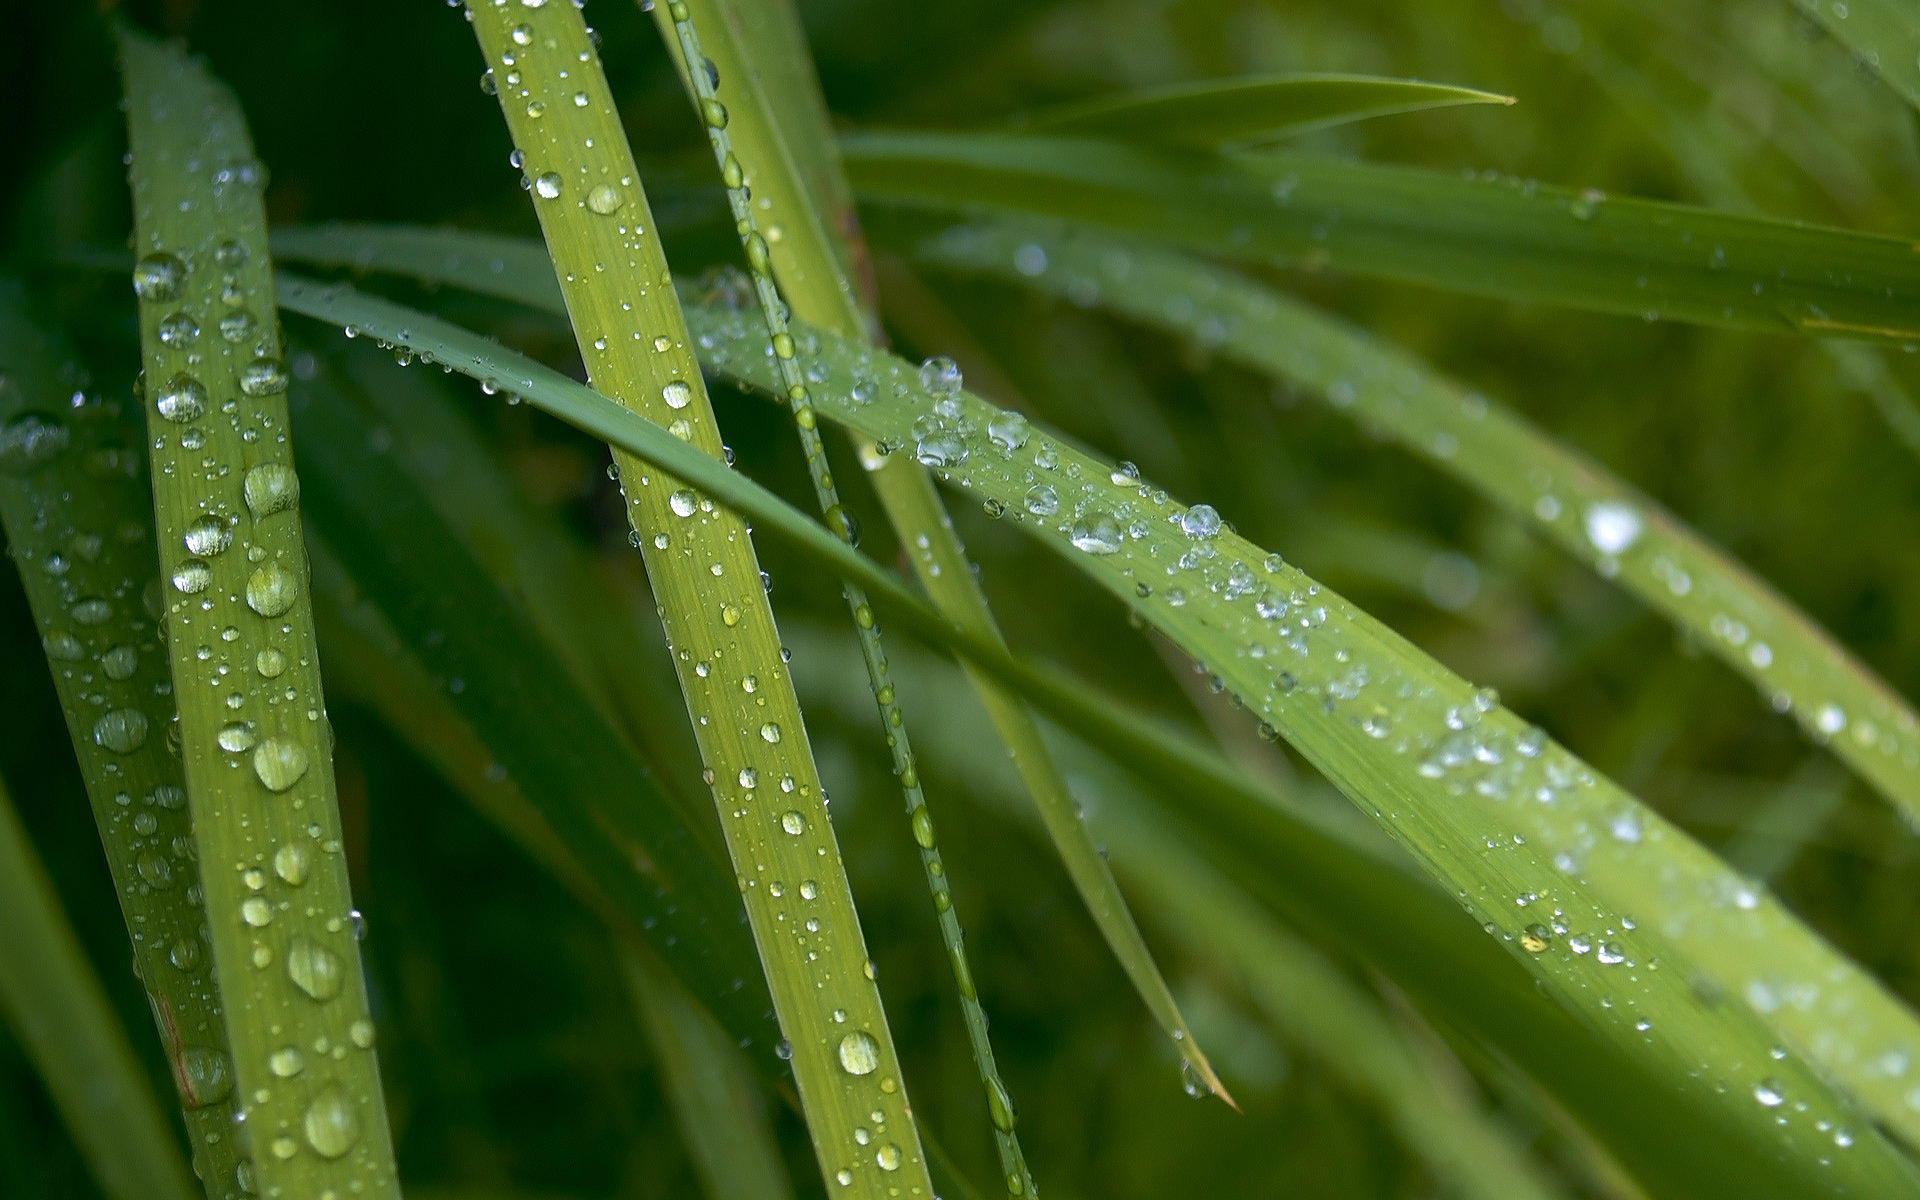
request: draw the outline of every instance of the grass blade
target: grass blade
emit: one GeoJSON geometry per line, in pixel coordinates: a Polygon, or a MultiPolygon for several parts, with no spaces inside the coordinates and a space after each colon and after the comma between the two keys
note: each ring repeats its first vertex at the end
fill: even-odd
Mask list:
{"type": "Polygon", "coordinates": [[[1222,158],[1079,140],[970,134],[868,133],[842,139],[853,184],[864,196],[946,212],[980,209],[1064,218],[1235,260],[1356,272],[1505,300],[1762,331],[1899,340],[1920,336],[1920,260],[1912,241],[1503,179],[1287,154],[1222,158]]]}
{"type": "MultiPolygon", "coordinates": [[[[740,518],[623,451],[615,451],[630,519],[645,558],[779,1019],[824,1178],[859,1196],[933,1192],[807,738],[746,527],[740,518]],[[788,921],[788,887],[804,899],[808,922],[788,921]]],[[[513,9],[470,1],[467,10],[535,195],[535,206],[590,377],[599,388],[688,440],[717,464],[722,446],[628,144],[580,12],[566,5],[513,9]]]]}
{"type": "Polygon", "coordinates": [[[236,1087],[252,1141],[257,1187],[263,1193],[397,1197],[398,1190],[350,897],[313,630],[284,395],[288,382],[271,294],[260,174],[237,104],[183,52],[123,28],[119,44],[127,83],[140,309],[157,530],[167,593],[167,632],[189,800],[220,990],[228,1020],[236,1087]]]}
{"type": "Polygon", "coordinates": [[[1020,122],[1017,128],[1050,135],[1121,140],[1193,150],[1242,150],[1269,146],[1291,136],[1381,116],[1466,105],[1512,105],[1515,97],[1450,85],[1387,77],[1346,74],[1290,74],[1187,83],[1118,94],[1044,110],[1020,122]]]}
{"type": "Polygon", "coordinates": [[[243,1159],[232,1133],[231,1072],[225,1023],[203,930],[207,917],[196,901],[199,864],[177,848],[191,844],[184,775],[161,732],[171,721],[166,653],[142,600],[158,587],[151,496],[137,444],[145,437],[140,418],[114,402],[60,385],[69,353],[29,318],[29,296],[18,286],[0,285],[0,397],[0,520],[41,635],[131,940],[136,970],[152,1003],[161,1042],[173,1070],[198,1173],[213,1200],[236,1200],[243,1159]]]}
{"type": "Polygon", "coordinates": [[[168,1122],[126,1037],[65,916],[54,888],[31,846],[4,788],[0,788],[0,921],[6,929],[6,953],[0,960],[0,1010],[38,1071],[103,1193],[112,1200],[189,1200],[195,1193],[168,1122]]]}
{"type": "MultiPolygon", "coordinates": [[[[1813,1160],[1859,1174],[1834,1186],[1908,1193],[1920,1186],[1907,1163],[1855,1119],[1808,1065],[1812,1062],[1897,1132],[1914,1123],[1897,1080],[1920,1038],[1915,1019],[1876,982],[1686,836],[1523,722],[1304,576],[1196,513],[1191,534],[1185,514],[1135,478],[1030,428],[1018,459],[979,435],[1000,413],[962,392],[955,418],[969,455],[940,473],[1006,512],[1037,502],[1041,520],[1021,523],[1114,593],[1130,601],[1149,578],[1150,601],[1136,611],[1220,675],[1460,897],[1535,978],[1624,1056],[1687,1067],[1721,1096],[1718,1115],[1773,1151],[1776,1165],[1813,1160]],[[1650,930],[1631,918],[1642,904],[1676,915],[1650,930]],[[1175,562],[1194,552],[1199,570],[1175,562]]],[[[474,378],[511,389],[589,431],[635,449],[858,581],[918,631],[958,650],[1055,706],[1056,685],[972,632],[941,621],[823,528],[588,389],[441,321],[339,288],[319,289],[282,276],[282,304],[397,339],[474,378]]],[[[887,444],[912,444],[934,403],[905,364],[821,336],[820,362],[833,364],[819,397],[821,412],[887,444]],[[852,400],[856,381],[877,378],[881,403],[852,400]]],[[[717,369],[769,391],[778,382],[744,315],[693,309],[717,369]]]]}
{"type": "Polygon", "coordinates": [[[629,950],[619,954],[621,972],[631,992],[652,1049],[660,1060],[680,1131],[711,1200],[781,1200],[792,1196],[759,1093],[738,1059],[738,1050],[729,1037],[664,968],[629,950]]]}
{"type": "Polygon", "coordinates": [[[1753,683],[1773,710],[1786,713],[1886,796],[1910,823],[1920,827],[1920,718],[1901,696],[1771,587],[1630,486],[1463,384],[1442,377],[1418,360],[1355,327],[1228,271],[1178,255],[1052,226],[1008,223],[957,228],[923,245],[927,260],[1063,295],[1095,293],[1099,306],[1152,327],[1199,340],[1234,361],[1313,392],[1345,415],[1380,429],[1632,592],[1753,683]]]}
{"type": "Polygon", "coordinates": [[[1911,0],[1795,0],[1797,6],[1857,55],[1857,59],[1915,106],[1920,108],[1920,11],[1911,0]]]}

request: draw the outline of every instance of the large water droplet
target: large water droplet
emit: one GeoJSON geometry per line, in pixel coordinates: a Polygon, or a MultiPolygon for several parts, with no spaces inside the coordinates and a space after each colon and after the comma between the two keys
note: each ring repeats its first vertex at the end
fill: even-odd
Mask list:
{"type": "Polygon", "coordinates": [[[243,493],[248,507],[255,517],[259,518],[291,508],[299,501],[299,480],[293,468],[286,464],[268,463],[256,466],[248,471],[243,482],[243,493]]]}
{"type": "Polygon", "coordinates": [[[135,752],[144,744],[148,731],[148,719],[138,709],[122,708],[108,711],[100,716],[93,725],[92,736],[95,743],[103,748],[122,754],[135,752]]]}
{"type": "Polygon", "coordinates": [[[963,387],[963,378],[961,370],[951,358],[937,356],[926,359],[919,368],[918,376],[921,387],[928,392],[938,395],[949,395],[957,392],[963,387]]]}
{"type": "Polygon", "coordinates": [[[140,299],[152,302],[165,302],[176,298],[188,272],[181,259],[171,253],[159,252],[144,256],[136,263],[132,276],[134,290],[140,299]]]}
{"type": "Polygon", "coordinates": [[[157,327],[158,338],[163,344],[176,349],[186,349],[196,341],[200,332],[200,326],[192,314],[183,310],[171,314],[160,321],[157,327]]]}
{"type": "Polygon", "coordinates": [[[299,742],[286,738],[268,737],[255,749],[253,757],[254,770],[261,783],[271,791],[278,793],[291,789],[307,772],[309,765],[309,754],[299,742]]]}
{"type": "Polygon", "coordinates": [[[256,321],[250,313],[244,310],[237,310],[223,315],[218,322],[218,328],[223,339],[230,343],[244,342],[252,337],[256,329],[256,321]]]}
{"type": "Polygon", "coordinates": [[[232,540],[232,531],[226,520],[213,516],[206,516],[191,523],[184,531],[182,541],[189,553],[202,558],[214,556],[228,548],[232,540]]]}
{"type": "Polygon", "coordinates": [[[610,215],[618,211],[624,204],[624,197],[620,191],[610,184],[602,183],[593,188],[589,193],[587,200],[587,207],[596,214],[610,215]]]}
{"type": "Polygon", "coordinates": [[[1116,520],[1108,514],[1096,513],[1085,521],[1075,523],[1069,533],[1069,539],[1075,547],[1087,553],[1100,556],[1117,553],[1122,547],[1122,532],[1116,520]]]}
{"type": "Polygon", "coordinates": [[[301,1073],[305,1064],[304,1055],[296,1046],[286,1045],[272,1052],[268,1059],[269,1068],[274,1075],[281,1078],[291,1078],[301,1073]]]}
{"type": "Polygon", "coordinates": [[[554,172],[547,172],[538,176],[534,182],[534,190],[541,197],[547,199],[556,199],[562,192],[562,180],[560,175],[554,172]]]}
{"type": "Polygon", "coordinates": [[[172,584],[176,590],[184,594],[194,594],[204,591],[212,583],[212,571],[210,565],[199,559],[188,559],[177,568],[171,577],[172,584]]]}
{"type": "Polygon", "coordinates": [[[183,423],[197,419],[207,411],[208,395],[204,385],[191,375],[180,373],[168,378],[155,397],[155,408],[162,417],[172,422],[183,423]]]}
{"type": "Polygon", "coordinates": [[[692,398],[692,389],[685,381],[673,380],[662,387],[662,397],[669,407],[677,410],[687,407],[692,398]]]}
{"type": "Polygon", "coordinates": [[[1031,437],[1031,427],[1026,417],[1016,411],[1000,411],[988,420],[987,435],[999,449],[1009,454],[1025,445],[1031,437]]]}
{"type": "Polygon", "coordinates": [[[286,960],[286,971],[289,979],[304,993],[314,1000],[324,1002],[340,994],[345,982],[347,968],[340,956],[309,938],[296,935],[289,944],[286,960]]]}
{"type": "Polygon", "coordinates": [[[1181,516],[1180,523],[1183,532],[1194,539],[1210,539],[1218,535],[1221,530],[1222,522],[1216,510],[1207,504],[1196,504],[1190,508],[1181,516]]]}
{"type": "Polygon", "coordinates": [[[844,1036],[838,1046],[838,1058],[843,1069],[850,1075],[863,1076],[876,1071],[879,1065],[879,1050],[875,1039],[864,1030],[857,1030],[844,1036]]]}
{"type": "Polygon", "coordinates": [[[292,886],[302,886],[307,879],[311,868],[311,852],[306,845],[298,842],[286,842],[276,850],[273,860],[275,872],[283,881],[292,886]]]}
{"type": "Polygon", "coordinates": [[[241,368],[239,376],[239,386],[246,395],[258,397],[281,393],[287,390],[289,378],[286,368],[280,360],[268,357],[261,357],[253,360],[241,368]]]}
{"type": "Polygon", "coordinates": [[[669,496],[669,507],[674,514],[681,517],[690,517],[697,509],[697,496],[689,489],[678,489],[669,496]]]}
{"type": "Polygon", "coordinates": [[[230,1061],[222,1051],[202,1047],[185,1047],[180,1051],[178,1082],[184,1108],[197,1109],[222,1101],[231,1093],[233,1078],[230,1061]]]}
{"type": "Polygon", "coordinates": [[[353,1104],[345,1091],[337,1085],[327,1087],[312,1100],[304,1114],[303,1127],[308,1144],[323,1158],[336,1159],[346,1155],[357,1141],[360,1132],[358,1119],[353,1104]]]}
{"type": "Polygon", "coordinates": [[[216,733],[216,742],[222,749],[232,753],[243,753],[256,745],[257,737],[251,724],[244,721],[235,721],[224,726],[216,733]]]}
{"type": "Polygon", "coordinates": [[[263,617],[275,617],[283,614],[292,607],[297,593],[297,584],[293,574],[277,562],[268,562],[251,573],[246,585],[245,596],[248,606],[263,617]]]}

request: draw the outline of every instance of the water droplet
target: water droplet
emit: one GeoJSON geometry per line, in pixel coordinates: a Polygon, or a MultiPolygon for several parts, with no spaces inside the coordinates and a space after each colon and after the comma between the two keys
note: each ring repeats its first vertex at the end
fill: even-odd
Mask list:
{"type": "Polygon", "coordinates": [[[275,678],[284,672],[287,662],[283,652],[273,647],[268,647],[258,652],[255,661],[256,671],[264,678],[275,678]]]}
{"type": "Polygon", "coordinates": [[[211,557],[224,551],[232,542],[232,532],[227,522],[218,517],[206,516],[191,523],[183,533],[183,543],[188,552],[198,557],[211,557]]]}
{"type": "Polygon", "coordinates": [[[136,857],[135,866],[142,879],[150,886],[157,889],[165,889],[171,887],[174,881],[172,866],[166,856],[157,851],[149,850],[143,852],[136,857]]]}
{"type": "Polygon", "coordinates": [[[269,562],[254,570],[249,576],[245,590],[246,603],[255,612],[266,617],[280,616],[292,608],[297,592],[297,585],[293,574],[276,562],[269,562]]]}
{"type": "Polygon", "coordinates": [[[931,850],[936,844],[934,827],[928,810],[922,806],[914,809],[910,821],[911,830],[915,841],[921,848],[931,850]]]}
{"type": "Polygon", "coordinates": [[[1012,1132],[1017,1125],[1017,1114],[1012,1098],[1001,1081],[996,1077],[989,1077],[986,1086],[990,1117],[995,1127],[1003,1132],[1012,1132]]]}
{"type": "Polygon", "coordinates": [[[281,880],[292,886],[301,886],[307,880],[311,866],[311,853],[305,845],[297,842],[285,842],[276,850],[273,860],[274,870],[281,880]]]}
{"type": "Polygon", "coordinates": [[[669,407],[676,410],[683,409],[691,402],[693,392],[689,384],[680,380],[672,380],[662,387],[662,397],[669,407]]]}
{"type": "Polygon", "coordinates": [[[257,743],[257,737],[250,722],[236,721],[223,726],[216,735],[216,740],[222,749],[232,753],[242,753],[252,748],[257,743]]]}
{"type": "Polygon", "coordinates": [[[805,832],[808,826],[805,816],[797,810],[787,810],[780,819],[781,826],[786,833],[797,836],[805,832]]]}
{"type": "Polygon", "coordinates": [[[317,1154],[326,1159],[337,1159],[347,1154],[357,1142],[359,1135],[359,1122],[351,1100],[343,1089],[336,1085],[323,1089],[309,1104],[303,1118],[303,1129],[308,1143],[317,1154]]]}
{"type": "Polygon", "coordinates": [[[1188,536],[1197,539],[1211,539],[1218,535],[1221,530],[1222,522],[1216,510],[1207,504],[1196,504],[1187,510],[1180,518],[1181,528],[1188,536]]]}
{"type": "Polygon", "coordinates": [[[243,492],[247,506],[257,519],[292,508],[298,502],[300,489],[297,475],[292,467],[284,464],[268,463],[252,467],[244,477],[243,492]]]}
{"type": "Polygon", "coordinates": [[[168,950],[168,961],[177,969],[184,971],[193,971],[202,960],[202,951],[198,941],[187,936],[175,940],[168,950]]]}
{"type": "Polygon", "coordinates": [[[268,1064],[271,1071],[275,1076],[282,1078],[290,1078],[299,1074],[304,1068],[305,1062],[303,1054],[297,1047],[286,1045],[269,1054],[268,1064]]]}
{"type": "Polygon", "coordinates": [[[178,1081],[184,1108],[196,1109],[220,1102],[231,1093],[233,1078],[230,1062],[224,1052],[202,1047],[184,1047],[180,1053],[178,1081]]]}
{"type": "Polygon", "coordinates": [[[1523,931],[1519,940],[1520,946],[1530,954],[1539,954],[1546,950],[1551,941],[1551,931],[1541,924],[1530,924],[1523,931]]]}
{"type": "Polygon", "coordinates": [[[767,722],[760,727],[760,735],[762,740],[770,744],[776,744],[781,741],[782,733],[780,726],[774,722],[767,722]]]}
{"type": "Polygon", "coordinates": [[[587,200],[587,207],[596,214],[611,215],[624,206],[624,197],[620,191],[610,184],[603,183],[590,190],[587,200]]]}
{"type": "Polygon", "coordinates": [[[1009,454],[1025,445],[1031,438],[1031,425],[1023,414],[1013,411],[1000,411],[990,418],[987,424],[987,432],[989,437],[999,449],[1009,454]]]}
{"type": "Polygon", "coordinates": [[[678,489],[669,496],[669,507],[674,514],[681,517],[690,517],[697,509],[697,497],[691,489],[678,489]]]}
{"type": "Polygon", "coordinates": [[[272,922],[273,914],[272,904],[262,897],[252,896],[242,901],[239,910],[243,920],[250,927],[263,928],[272,922]]]}
{"type": "Polygon", "coordinates": [[[349,1037],[355,1046],[361,1049],[369,1049],[374,1045],[376,1030],[372,1021],[364,1017],[355,1020],[349,1027],[349,1037]]]}
{"type": "Polygon", "coordinates": [[[158,337],[162,344],[177,349],[189,348],[199,336],[200,326],[192,314],[185,311],[178,311],[162,319],[157,326],[158,337]]]}
{"type": "Polygon", "coordinates": [[[187,559],[175,570],[171,578],[172,584],[176,590],[184,594],[194,594],[204,591],[212,583],[212,573],[210,565],[200,559],[187,559]]]}
{"type": "Polygon", "coordinates": [[[838,1046],[838,1058],[843,1069],[850,1075],[863,1076],[873,1073],[879,1066],[879,1050],[875,1039],[865,1031],[857,1030],[844,1036],[838,1046]]]}
{"type": "Polygon", "coordinates": [[[1758,1082],[1754,1087],[1753,1094],[1756,1101],[1765,1107],[1771,1108],[1780,1106],[1785,1100],[1784,1086],[1779,1082],[1771,1078],[1766,1078],[1758,1082]]]}
{"type": "Polygon", "coordinates": [[[290,377],[283,363],[276,358],[261,357],[253,360],[241,368],[239,375],[239,385],[242,392],[249,396],[260,397],[286,392],[290,377]]]}
{"type": "Polygon", "coordinates": [[[85,648],[79,640],[70,630],[56,629],[48,632],[43,638],[43,646],[48,658],[59,661],[77,661],[85,657],[85,648]]]}
{"type": "Polygon", "coordinates": [[[131,677],[138,668],[138,652],[132,645],[120,644],[111,647],[101,655],[102,668],[109,678],[118,681],[123,681],[131,677]]]}
{"type": "Polygon", "coordinates": [[[924,390],[935,395],[950,395],[961,390],[963,383],[962,371],[951,358],[936,356],[924,360],[918,371],[919,383],[924,390]]]}
{"type": "Polygon", "coordinates": [[[74,603],[68,611],[73,620],[82,625],[91,626],[102,624],[113,617],[113,608],[110,602],[98,597],[86,597],[74,603]]]}
{"type": "Polygon", "coordinates": [[[309,766],[309,754],[300,743],[287,738],[269,737],[260,743],[253,755],[254,770],[261,783],[271,791],[278,793],[284,792],[295,786],[306,773],[309,766]]]}
{"type": "Polygon", "coordinates": [[[171,301],[176,298],[187,274],[187,269],[181,259],[170,253],[160,252],[147,255],[138,260],[133,271],[132,282],[137,296],[142,300],[153,302],[171,301]]]}
{"type": "Polygon", "coordinates": [[[1628,549],[1638,538],[1643,528],[1643,519],[1635,509],[1625,504],[1612,501],[1601,501],[1588,506],[1584,515],[1584,527],[1589,540],[1603,555],[1616,556],[1628,549]]]}
{"type": "Polygon", "coordinates": [[[1838,733],[1843,730],[1846,724],[1846,716],[1843,710],[1837,705],[1829,703],[1820,707],[1815,716],[1815,727],[1820,733],[1830,736],[1838,733]]]}
{"type": "Polygon", "coordinates": [[[286,969],[288,977],[300,990],[314,1000],[324,1002],[340,994],[346,980],[346,966],[340,956],[309,938],[295,935],[288,946],[286,969]]]}
{"type": "Polygon", "coordinates": [[[891,1172],[897,1170],[901,1164],[902,1158],[900,1148],[895,1144],[890,1143],[877,1149],[875,1153],[875,1162],[882,1170],[891,1172]]]}
{"type": "Polygon", "coordinates": [[[534,183],[534,190],[541,197],[547,199],[556,199],[562,192],[562,180],[560,174],[553,172],[547,172],[538,176],[534,183]]]}
{"type": "Polygon", "coordinates": [[[144,744],[148,731],[148,719],[138,709],[122,708],[108,711],[100,716],[93,725],[92,736],[96,745],[115,752],[124,754],[136,751],[144,744]]]}
{"type": "Polygon", "coordinates": [[[222,338],[229,343],[240,343],[248,340],[254,335],[256,328],[256,321],[250,313],[244,310],[237,310],[224,315],[219,319],[218,326],[222,338]]]}
{"type": "Polygon", "coordinates": [[[1092,555],[1101,556],[1117,553],[1121,549],[1123,533],[1113,517],[1104,513],[1096,513],[1088,520],[1075,523],[1069,533],[1069,541],[1077,548],[1092,555]]]}
{"type": "Polygon", "coordinates": [[[15,417],[0,429],[0,469],[10,474],[24,474],[36,469],[59,455],[70,442],[70,432],[67,426],[47,414],[28,412],[15,417]]]}
{"type": "Polygon", "coordinates": [[[162,417],[172,422],[183,423],[197,419],[207,411],[208,395],[204,385],[191,375],[181,373],[173,376],[164,383],[155,397],[155,408],[162,417]]]}

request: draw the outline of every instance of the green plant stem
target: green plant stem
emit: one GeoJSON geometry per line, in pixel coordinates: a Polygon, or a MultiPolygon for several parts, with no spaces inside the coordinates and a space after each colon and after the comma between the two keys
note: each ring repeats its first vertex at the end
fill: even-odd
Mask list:
{"type": "Polygon", "coordinates": [[[187,1200],[195,1194],[171,1128],[108,1001],[60,907],[58,896],[29,842],[4,788],[0,788],[0,927],[5,927],[5,954],[0,959],[0,1010],[38,1071],[100,1188],[112,1200],[187,1200]]]}
{"type": "Polygon", "coordinates": [[[271,288],[260,171],[235,100],[178,46],[163,46],[123,27],[119,43],[127,86],[145,396],[173,691],[216,970],[232,1048],[235,1083],[261,1196],[399,1196],[349,889],[313,626],[285,399],[288,382],[271,288]]]}
{"type": "MultiPolygon", "coordinates": [[[[823,1176],[839,1196],[931,1196],[933,1190],[803,723],[744,520],[624,450],[615,450],[629,517],[647,566],[792,1065],[823,1176]]],[[[579,10],[566,5],[511,8],[470,1],[467,10],[533,192],[535,206],[588,373],[595,386],[676,435],[718,467],[721,442],[632,156],[579,10]]]]}
{"type": "Polygon", "coordinates": [[[60,385],[70,353],[31,319],[28,294],[16,285],[0,284],[0,427],[0,517],[42,640],[131,941],[135,970],[151,1001],[161,1043],[172,1069],[198,1173],[211,1200],[239,1200],[243,1159],[234,1133],[228,1038],[206,939],[197,861],[179,850],[192,842],[184,774],[163,733],[174,716],[165,649],[147,602],[158,595],[151,492],[139,447],[145,423],[121,403],[60,385]]]}

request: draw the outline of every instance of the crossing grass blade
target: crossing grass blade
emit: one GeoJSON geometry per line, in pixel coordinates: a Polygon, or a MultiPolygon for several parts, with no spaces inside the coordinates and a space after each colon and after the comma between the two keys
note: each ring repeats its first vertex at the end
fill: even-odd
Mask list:
{"type": "Polygon", "coordinates": [[[1211,156],[1076,139],[945,133],[861,133],[841,140],[853,185],[863,197],[947,213],[982,210],[1061,218],[1236,261],[1369,275],[1510,301],[1759,331],[1899,341],[1920,336],[1920,256],[1911,240],[1575,190],[1522,180],[1285,154],[1211,156]]]}
{"type": "MultiPolygon", "coordinates": [[[[1285,928],[1220,873],[1172,820],[1155,816],[1134,793],[1138,786],[1097,756],[1066,744],[1055,751],[1070,766],[1078,797],[1119,870],[1140,895],[1157,928],[1190,958],[1207,962],[1242,987],[1281,1039],[1382,1109],[1402,1139],[1459,1196],[1542,1199],[1558,1193],[1499,1123],[1487,1118],[1419,1058],[1373,994],[1352,982],[1333,962],[1285,928]]],[[[1017,801],[1018,779],[1007,767],[972,751],[987,730],[960,677],[921,655],[897,655],[902,683],[949,717],[928,740],[928,758],[964,783],[967,796],[1033,824],[1017,801]]],[[[851,713],[860,699],[849,672],[831,668],[844,659],[825,630],[791,630],[798,659],[822,666],[801,675],[802,692],[851,713]]]]}
{"type": "Polygon", "coordinates": [[[1188,257],[1052,225],[1010,222],[955,228],[922,244],[925,260],[1060,295],[1094,296],[1096,305],[1126,318],[1202,344],[1226,357],[1318,396],[1344,415],[1379,430],[1475,490],[1655,608],[1751,683],[1774,711],[1791,714],[1810,738],[1824,745],[1888,798],[1909,823],[1920,827],[1920,718],[1906,700],[1774,589],[1624,481],[1552,439],[1467,385],[1445,378],[1411,354],[1247,278],[1188,257]]]}
{"type": "Polygon", "coordinates": [[[118,38],[126,86],[145,394],[166,627],[185,776],[217,979],[231,1043],[234,1085],[249,1136],[255,1186],[262,1194],[399,1196],[349,888],[313,627],[285,394],[288,384],[270,281],[260,169],[234,98],[183,52],[123,27],[118,38]]]}
{"type": "Polygon", "coordinates": [[[18,285],[0,282],[0,519],[42,640],[130,936],[135,968],[152,1003],[157,1031],[174,1075],[196,1167],[211,1200],[238,1200],[242,1159],[233,1126],[228,1038],[197,901],[199,864],[175,848],[191,844],[184,775],[163,734],[172,719],[165,648],[148,606],[158,593],[151,493],[144,468],[142,420],[122,404],[87,390],[69,349],[33,322],[30,295],[18,285]]]}
{"type": "Polygon", "coordinates": [[[0,788],[0,925],[6,929],[4,956],[0,956],[0,1011],[37,1070],[103,1194],[111,1200],[185,1200],[196,1195],[169,1123],[99,982],[91,970],[49,878],[34,851],[4,788],[0,788]]]}
{"type": "Polygon", "coordinates": [[[661,1064],[679,1128],[710,1200],[785,1200],[793,1195],[768,1124],[762,1099],[728,1036],[661,965],[629,950],[620,954],[620,967],[652,1049],[661,1064]]]}
{"type": "MultiPolygon", "coordinates": [[[[930,1196],[933,1190],[806,733],[744,521],[623,450],[615,451],[630,519],[647,566],[782,1031],[823,1176],[849,1196],[930,1196]]],[[[597,387],[696,446],[716,464],[723,449],[631,152],[581,12],[567,4],[513,9],[469,0],[467,11],[524,169],[589,377],[597,387]]]]}
{"type": "MultiPolygon", "coordinates": [[[[1202,1084],[1222,1095],[1216,1074],[1173,999],[1102,856],[1090,838],[1030,713],[1018,699],[972,664],[964,664],[1043,819],[1080,896],[1141,997],[1202,1084]]],[[[276,252],[290,260],[403,274],[461,287],[557,313],[565,311],[549,265],[538,247],[525,240],[441,230],[417,230],[368,224],[282,229],[275,234],[276,252]]],[[[942,614],[994,640],[1000,638],[974,572],[921,465],[903,456],[881,456],[867,443],[859,453],[909,555],[916,577],[942,614]]],[[[796,317],[822,311],[842,337],[861,339],[867,322],[856,310],[835,315],[834,296],[852,294],[833,285],[833,265],[818,251],[787,275],[805,285],[793,294],[796,317]]],[[[799,188],[756,181],[755,202],[780,215],[799,188]]],[[[790,231],[774,255],[775,266],[805,238],[790,231]]],[[[795,220],[784,228],[805,228],[795,220]]]]}
{"type": "Polygon", "coordinates": [[[1920,108],[1920,7],[1911,0],[1795,0],[1795,5],[1855,53],[1859,61],[1915,106],[1920,108]]]}
{"type": "Polygon", "coordinates": [[[1290,74],[1189,83],[1106,96],[1041,111],[1017,123],[1017,129],[1058,136],[1104,138],[1195,150],[1246,150],[1268,147],[1291,136],[1377,117],[1465,105],[1512,105],[1515,97],[1461,87],[1406,79],[1350,74],[1290,74]]]}
{"type": "MultiPolygon", "coordinates": [[[[1027,426],[1007,454],[983,431],[1008,416],[962,392],[944,416],[968,453],[937,472],[1003,513],[1030,512],[1018,524],[1119,597],[1215,673],[1396,838],[1554,996],[1621,1057],[1645,1063],[1674,1087],[1703,1089],[1717,1119],[1743,1129],[1780,1170],[1809,1163],[1839,1192],[1909,1194],[1920,1188],[1910,1165],[1823,1082],[1815,1067],[1898,1134],[1914,1123],[1898,1079],[1920,1037],[1913,1015],[1760,890],[1530,726],[1285,563],[1247,544],[1201,510],[1182,509],[1136,478],[1027,426]],[[1635,910],[1662,913],[1655,928],[1635,920],[1635,910]]],[[[389,338],[495,387],[512,389],[594,434],[633,448],[858,582],[912,628],[965,654],[1064,713],[1048,678],[973,633],[940,620],[837,538],[753,485],[582,386],[442,321],[337,287],[321,288],[282,276],[282,304],[389,338]]],[[[813,353],[826,368],[820,412],[890,447],[927,438],[934,402],[904,363],[820,335],[813,353]],[[871,403],[852,398],[863,378],[880,384],[871,403]]],[[[714,369],[767,391],[778,381],[744,313],[690,309],[714,369]]]]}

